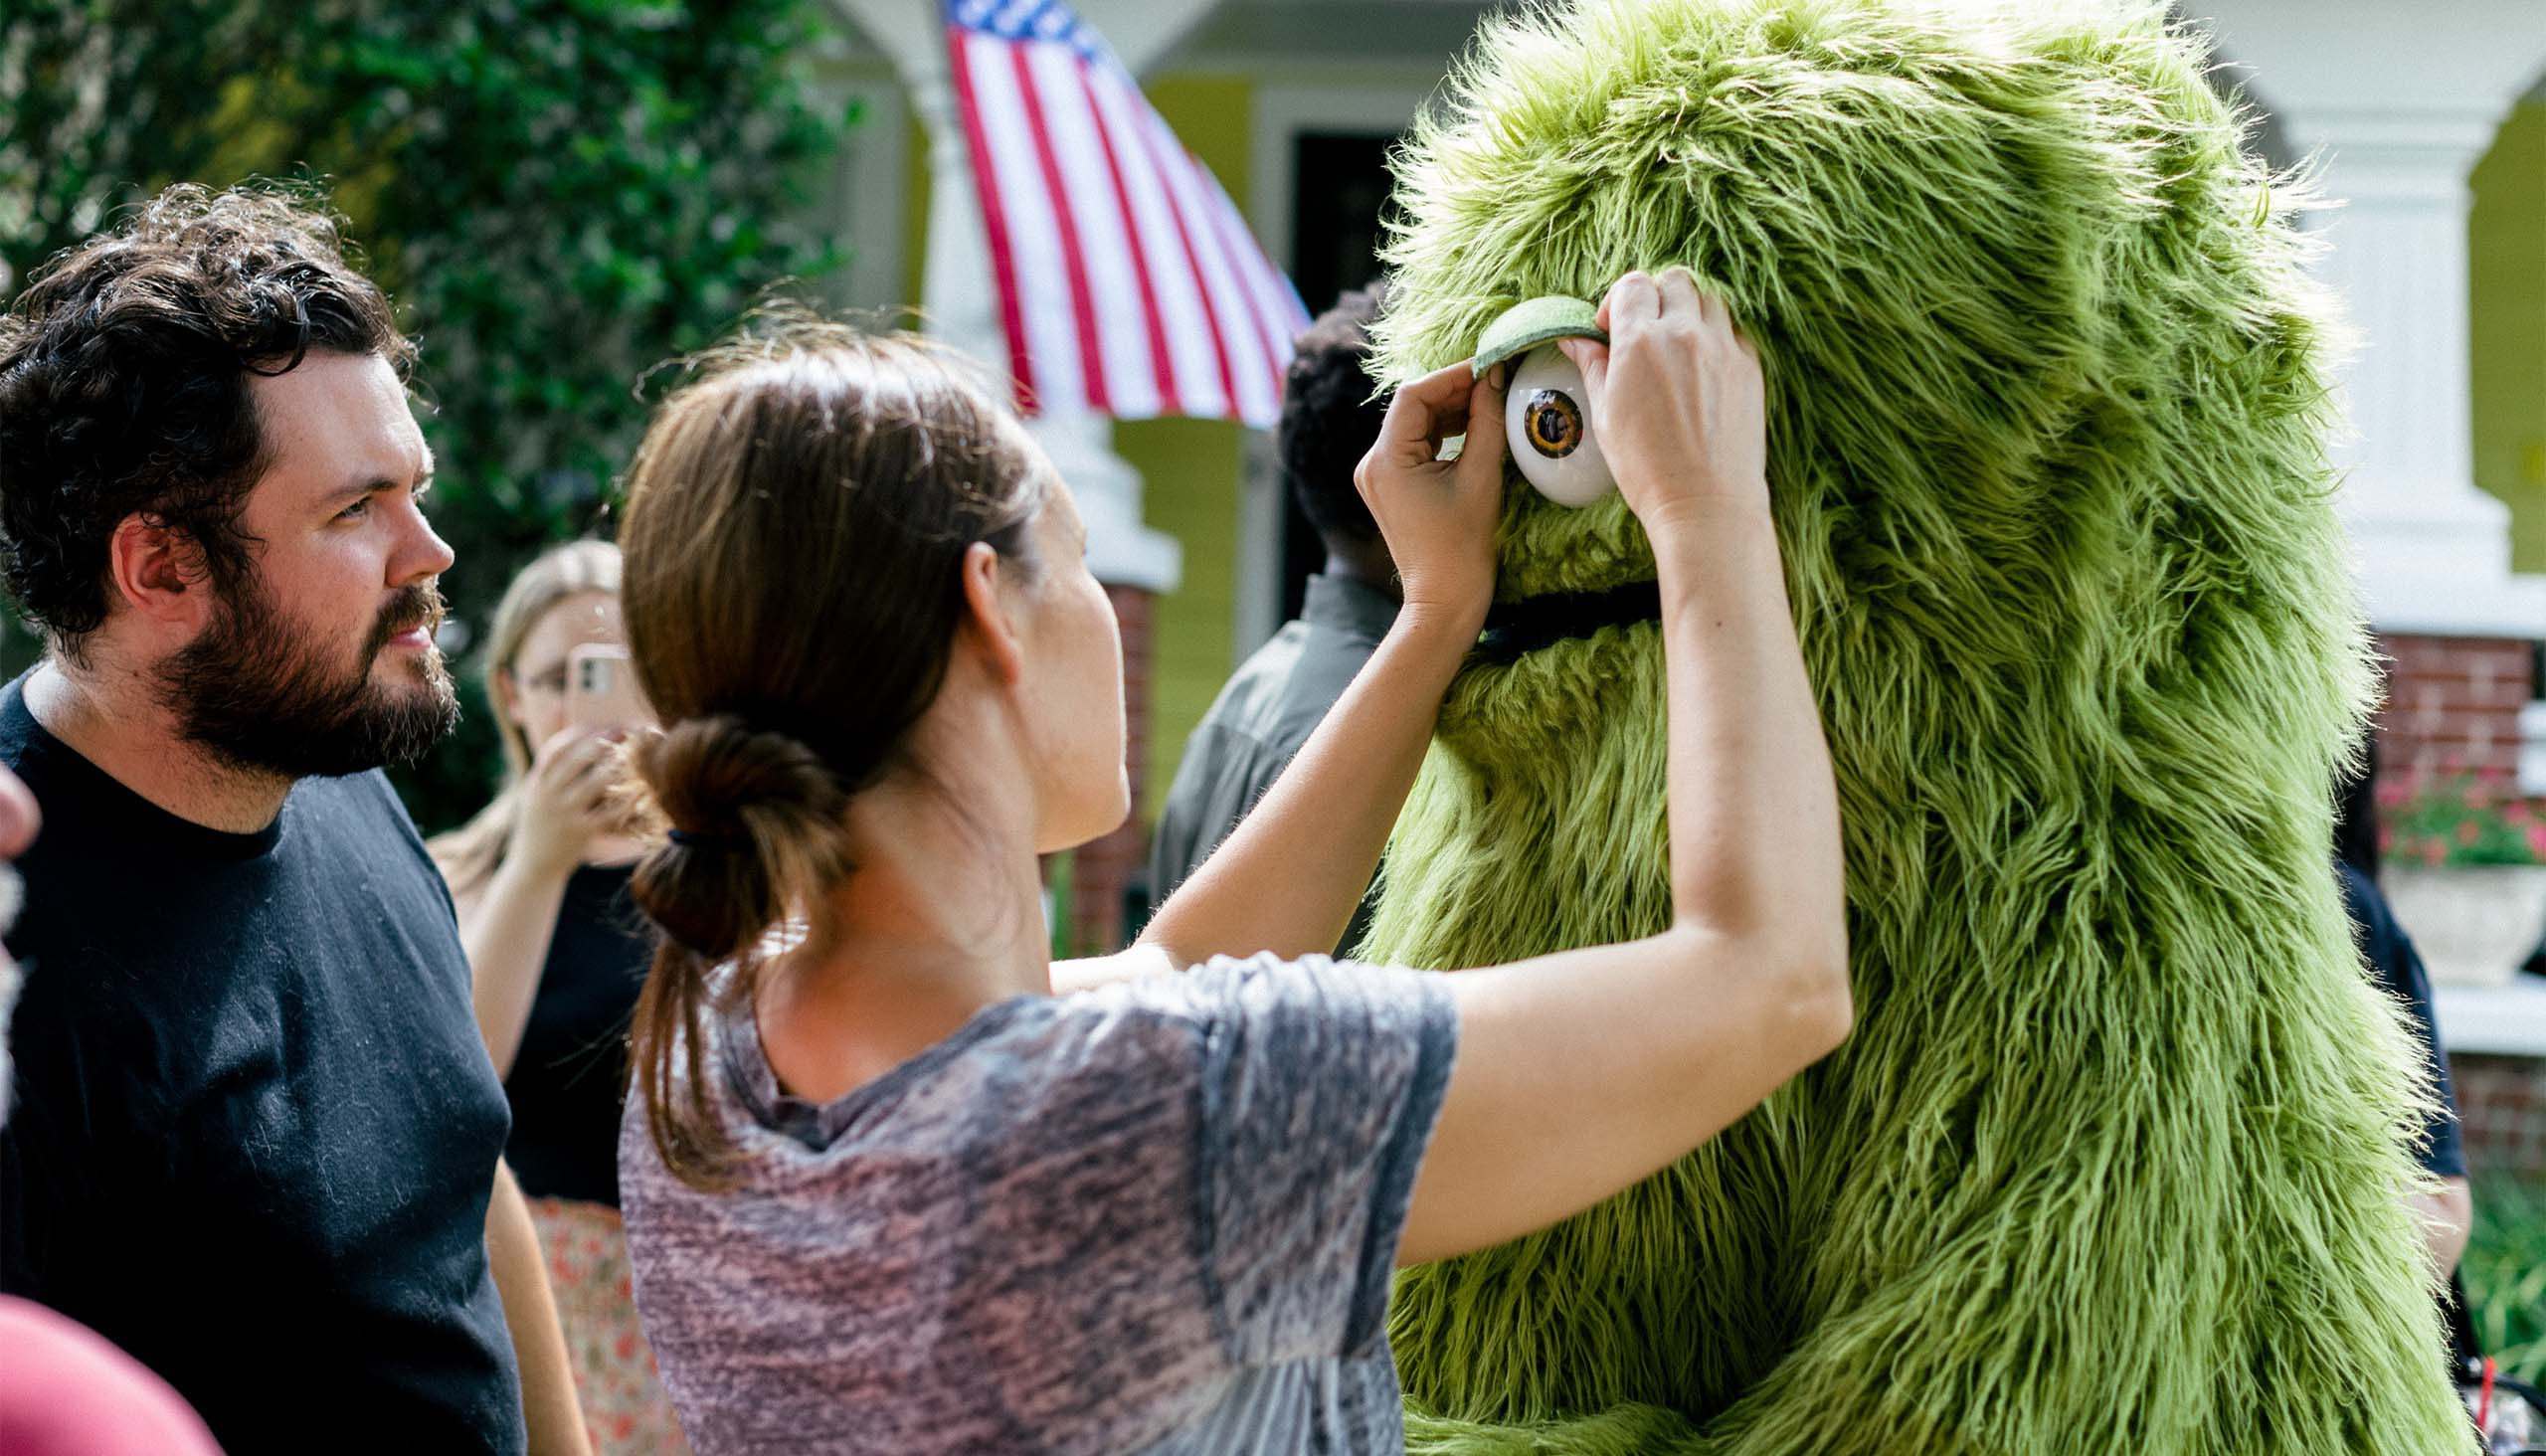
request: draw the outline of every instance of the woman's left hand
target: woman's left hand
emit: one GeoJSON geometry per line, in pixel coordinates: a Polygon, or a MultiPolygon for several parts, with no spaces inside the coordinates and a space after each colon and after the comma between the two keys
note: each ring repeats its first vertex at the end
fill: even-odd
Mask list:
{"type": "Polygon", "coordinates": [[[1494,535],[1502,504],[1504,455],[1503,392],[1497,379],[1477,380],[1464,360],[1399,388],[1390,401],[1376,442],[1356,470],[1356,483],[1392,553],[1407,611],[1481,627],[1492,599],[1495,578],[1494,535]],[[1466,440],[1456,460],[1439,459],[1443,441],[1465,433],[1466,440]]]}

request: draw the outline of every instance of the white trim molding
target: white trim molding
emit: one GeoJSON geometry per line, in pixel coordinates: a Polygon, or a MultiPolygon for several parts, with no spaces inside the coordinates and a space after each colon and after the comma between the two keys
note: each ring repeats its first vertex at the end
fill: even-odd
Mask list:
{"type": "MultiPolygon", "coordinates": [[[[1296,190],[1293,149],[1299,135],[1318,132],[1371,135],[1396,134],[1406,129],[1441,82],[1438,69],[1390,68],[1348,82],[1337,81],[1330,68],[1308,76],[1278,72],[1255,72],[1252,109],[1249,210],[1260,237],[1268,239],[1275,262],[1287,271],[1295,260],[1290,225],[1296,190]]],[[[1322,300],[1309,300],[1314,313],[1322,300]]]]}
{"type": "Polygon", "coordinates": [[[910,200],[911,147],[917,142],[904,86],[888,62],[874,52],[842,54],[844,45],[818,58],[812,87],[821,105],[843,112],[853,104],[859,110],[831,170],[821,213],[833,238],[847,253],[843,266],[822,281],[822,291],[837,306],[872,314],[900,311],[916,304],[907,294],[906,222],[910,200]]]}
{"type": "MultiPolygon", "coordinates": [[[[1338,79],[1336,67],[1254,73],[1248,212],[1276,263],[1288,273],[1295,267],[1295,244],[1291,224],[1298,183],[1295,173],[1295,143],[1300,135],[1320,132],[1389,136],[1405,130],[1440,84],[1440,67],[1388,67],[1358,70],[1350,81],[1338,79]]],[[[1281,573],[1286,515],[1283,485],[1271,436],[1250,434],[1243,456],[1233,578],[1232,660],[1243,660],[1281,628],[1281,573]]],[[[1305,299],[1313,316],[1330,300],[1305,299]]]]}
{"type": "Polygon", "coordinates": [[[2340,504],[2360,553],[2360,587],[2373,624],[2390,632],[2546,638],[2546,578],[2512,572],[2507,509],[2475,485],[2472,461],[2467,232],[2468,176],[2516,102],[2546,69],[2546,4],[2536,0],[2450,0],[2446,4],[2404,5],[2367,0],[2210,0],[2203,6],[2222,52],[2253,72],[2252,91],[2272,110],[2292,148],[2317,159],[2321,190],[2339,203],[2312,220],[2327,246],[2317,272],[2343,297],[2361,346],[2339,382],[2352,430],[2333,449],[2346,477],[2340,504]]]}
{"type": "Polygon", "coordinates": [[[2537,1057],[2546,1057],[2546,978],[2516,976],[2506,985],[2486,987],[2437,985],[2432,989],[2434,1017],[2440,1042],[2447,1052],[2537,1057]]]}

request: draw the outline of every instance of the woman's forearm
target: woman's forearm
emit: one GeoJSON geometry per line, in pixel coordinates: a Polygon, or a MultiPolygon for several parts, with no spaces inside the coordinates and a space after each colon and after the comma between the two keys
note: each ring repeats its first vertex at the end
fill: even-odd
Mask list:
{"type": "Polygon", "coordinates": [[[1667,666],[1669,870],[1677,924],[1639,941],[1578,949],[1448,978],[1459,1017],[1459,1050],[1407,1215],[1399,1260],[1446,1257],[1519,1237],[1612,1195],[1722,1131],[1846,1036],[1850,1018],[1836,801],[1821,729],[1800,659],[1764,504],[1724,502],[1649,527],[1660,574],[1667,666]]]}
{"type": "Polygon", "coordinates": [[[572,1365],[534,1220],[507,1165],[498,1159],[485,1228],[486,1261],[497,1286],[516,1356],[530,1456],[589,1456],[591,1444],[573,1381],[572,1365]]]}
{"type": "Polygon", "coordinates": [[[1843,874],[1838,806],[1820,718],[1800,657],[1772,525],[1763,506],[1725,506],[1662,526],[1653,537],[1662,591],[1668,679],[1670,871],[1675,913],[1680,922],[1738,936],[1769,930],[1795,937],[1807,962],[1838,963],[1844,956],[1843,874]]]}
{"type": "Polygon", "coordinates": [[[2432,1266],[2438,1278],[2445,1281],[2456,1267],[2463,1254],[2470,1236],[2472,1213],[2468,1181],[2461,1177],[2440,1179],[2435,1185],[2415,1189],[2408,1198],[2432,1266]]]}
{"type": "Polygon", "coordinates": [[[1363,898],[1428,745],[1442,696],[1482,626],[1469,614],[1409,607],[1290,765],[1226,840],[1158,911],[1141,938],[1182,966],[1218,954],[1243,955],[1268,950],[1287,958],[1331,950],[1363,898]]]}
{"type": "Polygon", "coordinates": [[[508,857],[459,915],[460,938],[471,969],[473,1006],[482,1037],[499,1076],[508,1075],[522,1038],[550,948],[571,867],[564,873],[508,857]]]}

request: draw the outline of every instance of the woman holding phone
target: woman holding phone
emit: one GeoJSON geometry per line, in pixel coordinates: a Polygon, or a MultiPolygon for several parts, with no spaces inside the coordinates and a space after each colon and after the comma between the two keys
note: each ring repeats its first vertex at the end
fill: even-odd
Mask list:
{"type": "Polygon", "coordinates": [[[583,539],[550,549],[516,575],[495,611],[483,659],[484,686],[504,752],[505,779],[495,799],[467,824],[428,844],[450,884],[471,970],[479,1028],[511,1102],[513,1128],[505,1150],[539,1229],[588,1426],[600,1456],[686,1452],[626,1290],[627,1254],[620,1213],[615,1143],[627,1079],[625,1037],[652,947],[627,889],[638,849],[612,798],[624,770],[617,744],[649,721],[633,689],[620,613],[620,553],[613,543],[583,539]]]}
{"type": "Polygon", "coordinates": [[[1761,375],[1723,310],[1680,272],[1621,279],[1603,305],[1612,344],[1580,350],[1605,451],[1658,559],[1669,681],[1670,857],[1676,924],[1652,938],[1449,976],[1336,965],[1324,959],[1360,899],[1494,590],[1493,536],[1505,486],[1500,430],[1479,428],[1456,462],[1437,459],[1444,438],[1503,417],[1498,391],[1459,365],[1399,389],[1360,481],[1401,573],[1405,607],[1374,656],[1266,798],[1119,957],[1053,965],[1037,908],[1036,857],[1110,831],[1128,811],[1119,637],[1069,492],[1008,411],[924,344],[808,327],[728,354],[659,412],[634,466],[623,530],[631,653],[666,731],[634,754],[671,832],[637,867],[636,896],[668,935],[637,1011],[622,1168],[638,1301],[687,1431],[703,1452],[1399,1451],[1404,1437],[1384,1322],[1392,1267],[1504,1242],[1602,1200],[1710,1138],[1843,1038],[1850,1016],[1836,792],[1791,623],[1767,503],[1761,375]]]}

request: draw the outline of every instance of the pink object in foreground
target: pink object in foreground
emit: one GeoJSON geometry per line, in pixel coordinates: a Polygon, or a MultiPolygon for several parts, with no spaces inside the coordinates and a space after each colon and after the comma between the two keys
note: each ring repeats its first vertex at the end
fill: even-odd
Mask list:
{"type": "Polygon", "coordinates": [[[221,1456],[204,1423],[164,1381],[96,1334],[38,1304],[0,1295],[0,1456],[221,1456]]]}
{"type": "Polygon", "coordinates": [[[1122,420],[1174,416],[1237,420],[1262,429],[1276,423],[1292,340],[1310,321],[1293,285],[1264,254],[1222,188],[1154,110],[1103,39],[1061,0],[946,0],[950,68],[983,214],[1017,400],[1028,413],[1085,408],[1122,420]]]}

